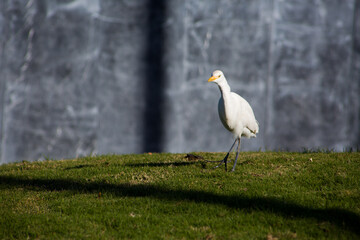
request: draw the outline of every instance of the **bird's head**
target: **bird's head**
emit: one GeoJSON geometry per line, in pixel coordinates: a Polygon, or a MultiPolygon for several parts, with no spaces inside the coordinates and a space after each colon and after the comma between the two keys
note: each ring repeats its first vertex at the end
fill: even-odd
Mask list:
{"type": "Polygon", "coordinates": [[[213,82],[218,83],[224,79],[224,75],[222,71],[218,70],[215,70],[212,74],[212,75],[208,80],[208,82],[213,82]]]}

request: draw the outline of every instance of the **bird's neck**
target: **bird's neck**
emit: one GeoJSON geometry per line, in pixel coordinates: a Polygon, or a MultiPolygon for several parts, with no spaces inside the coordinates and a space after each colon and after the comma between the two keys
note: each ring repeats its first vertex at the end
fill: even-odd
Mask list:
{"type": "Polygon", "coordinates": [[[218,86],[220,90],[222,97],[225,98],[229,95],[231,90],[229,85],[228,84],[226,80],[224,81],[222,81],[218,83],[218,86]]]}
{"type": "Polygon", "coordinates": [[[219,82],[218,85],[221,93],[221,97],[223,101],[224,107],[224,111],[227,124],[230,129],[233,129],[234,125],[233,119],[231,115],[231,108],[232,110],[233,106],[231,106],[231,90],[226,80],[219,82]]]}

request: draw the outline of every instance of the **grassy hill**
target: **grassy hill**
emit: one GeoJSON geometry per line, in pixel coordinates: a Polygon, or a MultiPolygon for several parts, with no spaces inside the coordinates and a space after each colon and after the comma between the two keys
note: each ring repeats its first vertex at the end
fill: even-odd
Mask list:
{"type": "MultiPolygon", "coordinates": [[[[81,239],[85,238],[89,239],[360,239],[360,153],[321,153],[245,152],[241,155],[235,172],[224,172],[224,166],[213,170],[214,163],[207,163],[200,159],[192,159],[184,158],[186,154],[107,155],[69,160],[15,163],[0,166],[0,239],[81,239]]],[[[193,153],[209,160],[220,160],[224,153],[193,153]]]]}

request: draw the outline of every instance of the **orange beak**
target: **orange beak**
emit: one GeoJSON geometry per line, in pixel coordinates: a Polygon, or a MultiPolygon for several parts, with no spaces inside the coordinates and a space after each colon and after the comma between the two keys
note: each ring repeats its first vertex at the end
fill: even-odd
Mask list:
{"type": "Polygon", "coordinates": [[[220,77],[213,76],[209,78],[208,81],[209,82],[211,82],[219,78],[220,77]]]}

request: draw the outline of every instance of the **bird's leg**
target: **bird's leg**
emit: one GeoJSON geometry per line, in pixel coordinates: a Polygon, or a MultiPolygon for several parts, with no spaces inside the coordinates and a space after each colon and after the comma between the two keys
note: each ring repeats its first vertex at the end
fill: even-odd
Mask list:
{"type": "Polygon", "coordinates": [[[240,141],[241,143],[240,138],[238,138],[238,143],[237,152],[235,160],[233,167],[231,171],[235,171],[235,167],[237,162],[240,150],[240,141]]]}
{"type": "Polygon", "coordinates": [[[232,145],[229,151],[223,160],[204,160],[207,162],[224,162],[224,160],[228,158],[229,154],[230,153],[232,149],[235,144],[235,142],[238,140],[236,139],[234,143],[232,145]]]}
{"type": "Polygon", "coordinates": [[[229,155],[233,148],[235,144],[238,139],[236,139],[232,145],[230,149],[227,153],[223,160],[217,161],[206,161],[209,162],[219,162],[221,163],[213,168],[218,168],[220,166],[224,163],[225,163],[225,169],[227,172],[227,160],[229,156],[229,155]]]}

